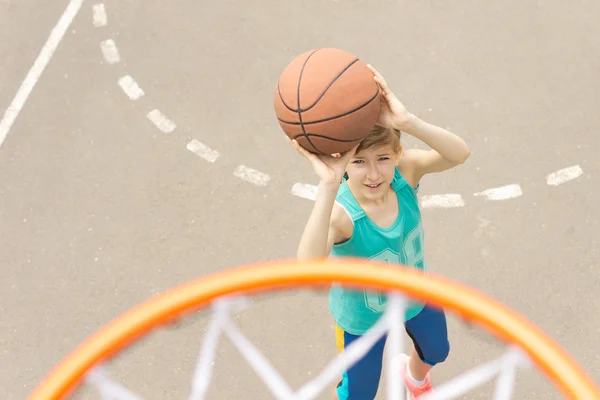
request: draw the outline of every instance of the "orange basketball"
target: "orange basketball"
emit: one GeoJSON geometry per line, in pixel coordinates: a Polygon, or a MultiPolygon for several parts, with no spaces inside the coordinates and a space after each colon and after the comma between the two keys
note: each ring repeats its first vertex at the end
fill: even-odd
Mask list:
{"type": "Polygon", "coordinates": [[[275,112],[281,127],[288,137],[296,140],[304,148],[313,153],[327,154],[342,153],[357,145],[369,132],[377,120],[380,109],[380,99],[379,88],[373,78],[373,74],[366,65],[355,56],[343,50],[332,48],[321,48],[301,54],[288,65],[281,74],[274,97],[275,112]]]}

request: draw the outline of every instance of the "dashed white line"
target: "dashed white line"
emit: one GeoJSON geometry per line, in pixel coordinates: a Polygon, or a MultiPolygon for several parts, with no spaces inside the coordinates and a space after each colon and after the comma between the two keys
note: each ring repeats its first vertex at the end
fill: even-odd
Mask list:
{"type": "Polygon", "coordinates": [[[115,43],[111,38],[100,43],[101,50],[105,60],[110,64],[115,64],[120,62],[120,56],[119,52],[115,43]]]}
{"type": "Polygon", "coordinates": [[[441,194],[439,195],[432,195],[422,196],[420,203],[422,208],[451,208],[462,207],[466,204],[460,194],[441,194]]]}
{"type": "Polygon", "coordinates": [[[220,156],[219,152],[210,148],[204,144],[195,139],[194,139],[187,144],[187,149],[208,161],[214,163],[220,156]]]}
{"type": "Polygon", "coordinates": [[[71,0],[67,6],[63,14],[51,32],[47,40],[8,108],[5,112],[0,123],[0,147],[4,141],[13,124],[29,96],[53,55],[67,30],[83,5],[83,0],[71,0]]]}
{"type": "Polygon", "coordinates": [[[95,27],[102,27],[107,25],[107,18],[105,6],[102,2],[98,4],[94,4],[93,7],[93,23],[95,27]]]}
{"type": "MultiPolygon", "coordinates": [[[[460,194],[441,194],[439,195],[433,195],[423,196],[420,200],[420,204],[422,208],[451,208],[462,207],[466,204],[460,194]]],[[[298,197],[314,201],[316,198],[318,187],[314,185],[303,183],[295,183],[292,187],[292,194],[298,197]]]]}
{"type": "Polygon", "coordinates": [[[318,188],[317,186],[303,183],[295,183],[292,187],[292,194],[298,197],[314,201],[316,198],[318,188]]]}
{"type": "Polygon", "coordinates": [[[253,184],[259,186],[266,186],[270,179],[269,175],[245,166],[240,164],[234,171],[234,176],[235,176],[253,184]]]}
{"type": "Polygon", "coordinates": [[[118,83],[119,85],[130,99],[134,100],[138,99],[144,95],[144,91],[140,88],[136,81],[129,75],[125,75],[119,79],[118,83]]]}
{"type": "MultiPolygon", "coordinates": [[[[61,18],[51,33],[47,41],[0,123],[0,147],[5,139],[7,134],[37,81],[45,68],[69,26],[81,7],[83,0],[71,0],[61,18]]],[[[425,208],[448,208],[463,207],[465,203],[461,195],[457,194],[426,195],[420,198],[420,207],[425,208]]],[[[517,183],[501,187],[488,189],[481,192],[474,193],[474,196],[483,196],[490,200],[506,200],[522,196],[522,189],[517,183]]],[[[582,176],[583,171],[578,164],[549,174],[546,179],[548,185],[557,186],[582,176]]],[[[234,176],[259,186],[266,186],[271,179],[269,175],[245,166],[241,165],[234,170],[234,176]]],[[[210,148],[194,138],[187,145],[187,149],[213,164],[221,155],[219,152],[210,148]]],[[[155,108],[147,114],[147,118],[157,126],[163,133],[169,133],[175,130],[176,124],[155,108]]],[[[129,74],[119,79],[119,84],[130,99],[135,100],[143,96],[144,92],[129,74]]],[[[101,49],[105,60],[110,64],[120,63],[120,54],[114,41],[109,39],[101,42],[101,49]]],[[[303,183],[295,183],[292,188],[292,194],[298,197],[315,201],[317,193],[317,186],[303,183]]],[[[108,22],[105,5],[99,2],[93,5],[93,23],[96,28],[106,26],[108,22]]]]}
{"type": "Polygon", "coordinates": [[[176,127],[175,123],[167,118],[164,114],[157,109],[154,109],[147,114],[147,118],[156,125],[156,127],[164,133],[170,133],[174,131],[176,127]]]}
{"type": "Polygon", "coordinates": [[[478,193],[474,193],[474,196],[485,196],[489,200],[505,200],[518,197],[522,195],[522,191],[521,187],[517,184],[512,184],[501,187],[488,189],[478,193]]]}
{"type": "Polygon", "coordinates": [[[578,165],[565,168],[552,173],[547,176],[546,179],[548,185],[557,186],[577,178],[583,174],[583,169],[578,165]]]}

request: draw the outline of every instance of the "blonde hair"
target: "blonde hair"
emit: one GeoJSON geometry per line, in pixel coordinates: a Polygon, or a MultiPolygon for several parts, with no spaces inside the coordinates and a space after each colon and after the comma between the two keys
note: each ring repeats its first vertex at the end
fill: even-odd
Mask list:
{"type": "Polygon", "coordinates": [[[356,150],[355,154],[359,153],[363,150],[381,147],[389,145],[395,153],[401,152],[402,148],[400,141],[401,132],[396,129],[386,128],[375,124],[367,136],[363,139],[356,150]]]}

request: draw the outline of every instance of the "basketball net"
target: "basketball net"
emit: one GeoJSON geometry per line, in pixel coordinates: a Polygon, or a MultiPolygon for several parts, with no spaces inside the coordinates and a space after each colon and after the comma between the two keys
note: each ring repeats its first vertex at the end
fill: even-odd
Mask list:
{"type": "MultiPolygon", "coordinates": [[[[313,399],[337,381],[343,373],[363,357],[376,342],[387,334],[389,356],[386,362],[386,399],[401,400],[405,399],[405,389],[401,373],[401,354],[404,348],[404,324],[402,323],[407,301],[405,296],[394,292],[389,294],[387,308],[378,321],[367,333],[351,343],[330,362],[319,375],[305,384],[297,390],[292,389],[256,346],[247,339],[231,317],[231,312],[241,310],[249,306],[250,302],[249,298],[240,296],[230,296],[213,300],[211,308],[213,312],[206,335],[201,347],[192,381],[189,400],[204,400],[210,385],[217,346],[222,336],[226,335],[241,354],[255,371],[276,399],[285,400],[306,400],[313,399]]],[[[529,358],[519,347],[510,344],[503,355],[482,365],[476,367],[438,386],[429,394],[421,396],[418,400],[454,399],[467,393],[471,390],[496,378],[494,400],[511,399],[513,392],[517,369],[531,366],[529,358]]],[[[103,364],[89,371],[85,379],[87,383],[95,387],[103,400],[144,400],[120,384],[110,379],[103,364]]]]}

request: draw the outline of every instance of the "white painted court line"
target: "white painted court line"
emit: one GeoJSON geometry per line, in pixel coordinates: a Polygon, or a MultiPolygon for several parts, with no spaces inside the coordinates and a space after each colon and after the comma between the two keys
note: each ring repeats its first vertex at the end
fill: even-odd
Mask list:
{"type": "Polygon", "coordinates": [[[568,167],[557,171],[550,174],[546,177],[547,184],[550,185],[557,186],[577,178],[583,174],[583,169],[578,165],[568,167]]]}
{"type": "Polygon", "coordinates": [[[210,162],[213,163],[219,158],[221,154],[217,151],[212,149],[195,139],[194,139],[188,143],[186,147],[190,151],[210,162]]]}
{"type": "Polygon", "coordinates": [[[270,180],[270,176],[266,174],[246,166],[240,165],[234,171],[234,176],[235,176],[258,186],[266,186],[270,180]]]}
{"type": "MultiPolygon", "coordinates": [[[[422,208],[451,208],[462,207],[466,204],[460,194],[442,194],[440,195],[433,195],[423,196],[420,200],[420,204],[422,208]]],[[[298,197],[314,201],[316,198],[318,187],[314,185],[303,183],[295,183],[292,187],[291,193],[298,197]]]]}
{"type": "Polygon", "coordinates": [[[102,27],[107,25],[107,16],[105,7],[106,6],[102,3],[98,4],[94,4],[92,8],[93,8],[93,23],[95,27],[102,27]]]}
{"type": "Polygon", "coordinates": [[[314,201],[316,198],[318,188],[317,186],[303,183],[295,183],[292,187],[292,194],[298,197],[314,201]]]}
{"type": "Polygon", "coordinates": [[[1,146],[16,119],[29,96],[53,55],[67,30],[80,10],[84,0],[71,0],[67,6],[63,14],[51,32],[47,40],[12,101],[0,122],[0,146],[1,146]]]}
{"type": "Polygon", "coordinates": [[[100,43],[101,50],[104,58],[109,64],[115,64],[120,62],[120,56],[119,52],[115,43],[111,38],[100,43]]]}
{"type": "Polygon", "coordinates": [[[423,196],[420,200],[420,204],[422,208],[452,208],[461,207],[465,206],[465,202],[460,194],[441,194],[439,195],[427,195],[423,196]]]}
{"type": "Polygon", "coordinates": [[[136,100],[143,96],[144,92],[139,86],[135,80],[129,75],[125,75],[119,79],[118,83],[119,85],[131,100],[136,100]]]}
{"type": "Polygon", "coordinates": [[[474,196],[485,196],[489,200],[505,200],[513,198],[519,197],[523,194],[521,187],[517,184],[512,184],[506,186],[495,188],[488,189],[482,192],[474,193],[474,196]]]}
{"type": "Polygon", "coordinates": [[[164,133],[170,133],[174,131],[176,127],[175,123],[167,118],[164,114],[157,109],[154,109],[147,114],[147,118],[156,125],[156,127],[164,133]]]}

